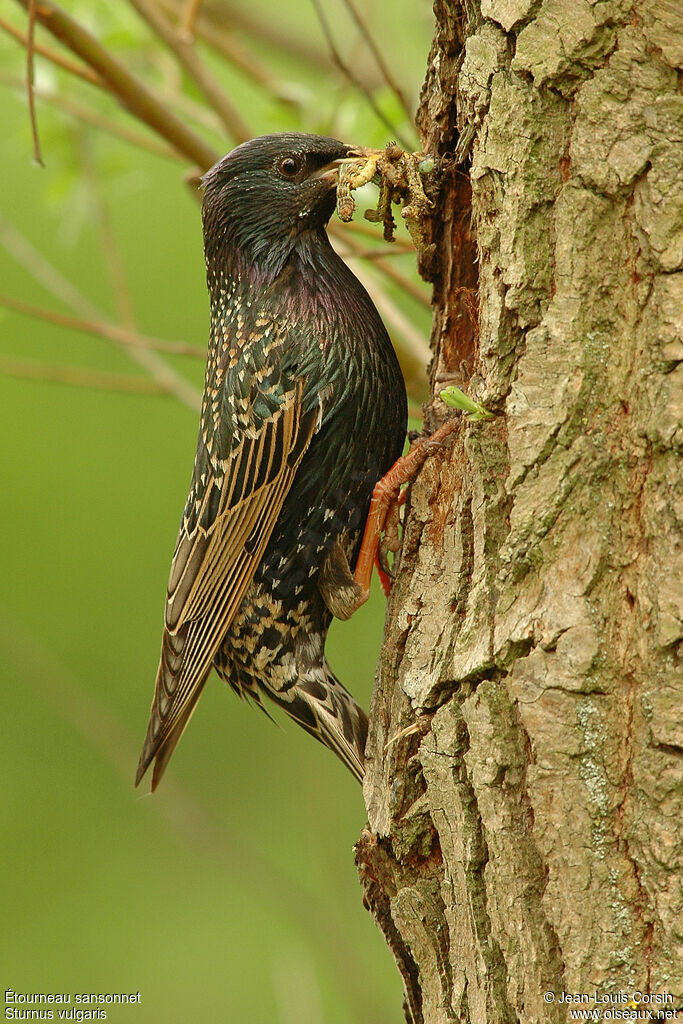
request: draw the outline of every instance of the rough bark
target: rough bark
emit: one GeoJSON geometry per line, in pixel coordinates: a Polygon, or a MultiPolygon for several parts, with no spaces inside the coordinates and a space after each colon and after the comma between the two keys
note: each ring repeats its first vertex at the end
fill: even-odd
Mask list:
{"type": "MultiPolygon", "coordinates": [[[[356,849],[365,898],[395,956],[404,980],[408,1022],[544,1022],[570,1019],[560,993],[672,993],[665,1010],[683,1005],[683,899],[677,865],[682,839],[680,678],[675,659],[681,633],[680,502],[674,459],[681,444],[679,370],[683,300],[683,99],[677,90],[683,47],[680,7],[674,0],[459,0],[436,0],[436,31],[419,115],[425,149],[446,158],[433,225],[434,259],[422,269],[434,281],[433,390],[453,381],[497,414],[493,423],[462,423],[453,446],[427,462],[411,488],[400,566],[389,604],[386,637],[372,709],[366,790],[369,824],[356,849]]],[[[430,429],[449,413],[436,398],[427,415],[430,429]]]]}

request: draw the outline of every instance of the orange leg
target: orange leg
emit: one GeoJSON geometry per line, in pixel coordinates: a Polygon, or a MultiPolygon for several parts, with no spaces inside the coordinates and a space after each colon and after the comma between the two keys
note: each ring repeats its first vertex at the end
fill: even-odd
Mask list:
{"type": "Polygon", "coordinates": [[[374,563],[380,582],[385,597],[388,597],[391,591],[391,580],[387,572],[382,567],[380,563],[378,554],[376,552],[374,559],[374,563]]]}
{"type": "Polygon", "coordinates": [[[385,524],[390,504],[399,497],[399,488],[413,477],[416,472],[428,457],[438,451],[443,441],[456,429],[458,421],[454,419],[448,421],[431,436],[416,442],[405,456],[400,457],[382,479],[375,485],[354,575],[355,581],[368,596],[373,565],[376,559],[380,537],[385,524]]]}

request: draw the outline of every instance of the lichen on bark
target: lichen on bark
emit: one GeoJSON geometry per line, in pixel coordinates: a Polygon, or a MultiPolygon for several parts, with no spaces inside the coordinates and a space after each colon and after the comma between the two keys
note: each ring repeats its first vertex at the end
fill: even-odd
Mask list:
{"type": "MultiPolygon", "coordinates": [[[[434,281],[433,390],[453,381],[498,415],[493,423],[462,423],[454,445],[426,463],[411,490],[399,569],[389,605],[385,643],[372,707],[366,790],[369,825],[356,850],[367,897],[399,963],[406,988],[406,1018],[413,1022],[563,1021],[567,1006],[543,1001],[544,992],[667,992],[683,1006],[682,953],[680,676],[675,658],[681,636],[680,501],[674,460],[681,447],[680,382],[683,239],[683,104],[676,85],[681,62],[680,8],[667,2],[525,0],[437,1],[435,34],[419,115],[424,149],[442,158],[440,198],[429,226],[437,258],[422,270],[434,281]],[[385,746],[411,724],[415,729],[385,746]]],[[[426,416],[430,429],[449,413],[436,396],[426,416]]]]}

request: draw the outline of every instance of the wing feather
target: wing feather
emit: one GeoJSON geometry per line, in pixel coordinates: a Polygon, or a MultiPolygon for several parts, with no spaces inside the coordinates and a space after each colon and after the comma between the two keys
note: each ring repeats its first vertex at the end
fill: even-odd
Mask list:
{"type": "Polygon", "coordinates": [[[211,668],[212,662],[259,564],[292,481],[319,422],[320,408],[302,413],[304,380],[298,380],[277,408],[258,429],[245,434],[224,464],[216,515],[212,521],[209,512],[217,484],[214,480],[206,487],[190,529],[186,518],[181,526],[170,573],[161,655],[147,735],[137,771],[136,785],[155,759],[152,789],[156,787],[168,761],[189,720],[211,668]]]}

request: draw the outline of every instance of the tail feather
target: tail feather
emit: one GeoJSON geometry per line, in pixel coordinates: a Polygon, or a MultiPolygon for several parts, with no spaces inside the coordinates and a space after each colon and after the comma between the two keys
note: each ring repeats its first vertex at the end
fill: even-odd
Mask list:
{"type": "Polygon", "coordinates": [[[339,757],[361,784],[364,777],[364,755],[369,721],[365,713],[324,662],[322,666],[313,670],[297,680],[296,684],[287,690],[277,692],[269,689],[265,691],[301,727],[339,757]]]}
{"type": "Polygon", "coordinates": [[[193,694],[192,701],[184,710],[182,715],[174,724],[172,728],[166,736],[154,738],[151,734],[151,722],[136,772],[135,787],[139,784],[152,761],[154,761],[151,789],[153,793],[160,781],[170,758],[175,748],[182,736],[196,707],[203,688],[203,681],[193,694]]]}
{"type": "Polygon", "coordinates": [[[147,731],[136,774],[135,785],[139,784],[153,760],[154,766],[151,789],[154,791],[162,776],[166,766],[194,711],[209,673],[211,666],[196,680],[192,679],[188,682],[184,679],[183,664],[189,632],[188,627],[184,627],[175,636],[164,629],[160,661],[147,731]]]}

